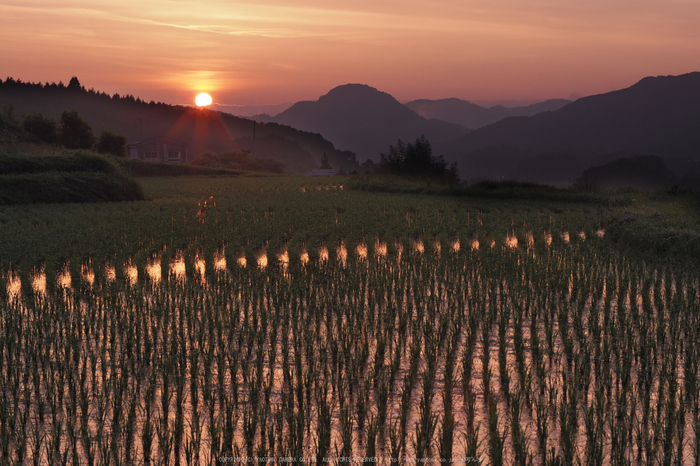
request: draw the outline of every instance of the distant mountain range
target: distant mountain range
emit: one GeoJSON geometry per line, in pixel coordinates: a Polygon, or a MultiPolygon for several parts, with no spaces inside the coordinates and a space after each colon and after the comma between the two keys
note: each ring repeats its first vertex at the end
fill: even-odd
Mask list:
{"type": "MultiPolygon", "coordinates": [[[[277,116],[257,115],[255,154],[279,159],[291,172],[303,172],[319,165],[323,153],[327,153],[331,166],[350,172],[360,168],[356,160],[376,160],[400,139],[409,143],[423,135],[431,142],[435,154],[444,156],[448,162],[458,161],[461,179],[470,180],[498,177],[563,185],[571,184],[586,168],[610,162],[619,156],[654,155],[661,157],[670,171],[679,176],[699,173],[700,167],[700,71],[678,76],[647,77],[627,89],[582,98],[570,103],[563,100],[552,100],[533,105],[508,109],[500,106],[485,108],[457,99],[412,101],[405,106],[388,94],[366,85],[348,84],[334,88],[316,101],[298,102],[277,116]],[[471,124],[475,127],[495,118],[504,118],[472,131],[463,126],[471,124]]],[[[58,119],[62,110],[76,108],[96,130],[109,129],[130,136],[166,135],[189,143],[191,158],[203,151],[251,150],[254,121],[215,111],[144,102],[131,96],[110,96],[77,86],[27,84],[8,79],[0,85],[0,108],[14,102],[18,116],[39,112],[58,119]]]]}
{"type": "MultiPolygon", "coordinates": [[[[39,112],[60,122],[62,110],[75,109],[91,125],[96,137],[101,130],[111,130],[125,135],[130,139],[162,135],[188,143],[188,161],[203,152],[253,151],[254,121],[213,110],[171,105],[153,102],[148,103],[130,95],[121,96],[117,94],[112,96],[79,86],[66,86],[62,84],[43,84],[26,83],[9,78],[0,83],[0,109],[13,105],[18,118],[39,112]]],[[[346,173],[359,168],[353,154],[337,150],[332,143],[318,135],[275,123],[258,123],[255,127],[254,155],[273,158],[283,163],[287,171],[294,173],[302,173],[319,166],[325,152],[332,167],[345,169],[346,173]]]]}
{"type": "Polygon", "coordinates": [[[615,154],[638,155],[658,155],[679,175],[694,171],[700,156],[700,73],[695,72],[679,76],[649,77],[626,89],[579,99],[573,102],[561,99],[550,100],[527,106],[511,108],[497,106],[486,108],[459,99],[417,100],[403,105],[391,96],[366,85],[352,84],[337,87],[314,102],[299,102],[275,117],[259,116],[266,121],[273,121],[320,134],[342,148],[355,152],[360,160],[367,158],[375,160],[399,139],[410,142],[423,134],[432,143],[435,153],[443,155],[447,161],[458,161],[462,180],[501,177],[564,185],[571,184],[586,168],[612,160],[615,154]]]}
{"type": "Polygon", "coordinates": [[[449,99],[431,100],[422,99],[409,102],[405,105],[423,117],[433,119],[437,119],[461,125],[467,128],[476,129],[483,127],[509,117],[520,116],[532,116],[542,112],[557,110],[572,102],[565,99],[553,99],[526,106],[509,108],[499,105],[487,108],[472,103],[468,101],[455,98],[447,98],[449,99]]]}
{"type": "MultiPolygon", "coordinates": [[[[502,176],[515,178],[536,176],[543,171],[551,171],[551,162],[568,166],[567,170],[559,171],[569,181],[584,169],[606,154],[622,151],[640,155],[655,155],[665,158],[700,160],[700,71],[678,76],[647,77],[629,88],[579,99],[555,111],[542,113],[529,117],[511,117],[479,129],[453,141],[436,144],[436,151],[445,155],[447,160],[459,160],[460,172],[462,179],[502,176]]],[[[676,160],[675,166],[683,165],[676,160]]]]}
{"type": "Polygon", "coordinates": [[[377,161],[380,154],[388,152],[389,145],[394,144],[400,139],[406,142],[412,142],[423,134],[431,143],[451,141],[466,134],[470,131],[461,125],[433,119],[424,118],[388,94],[363,84],[348,84],[334,88],[316,101],[301,101],[276,116],[260,115],[255,118],[287,125],[310,132],[320,133],[323,137],[332,141],[338,148],[353,151],[359,160],[371,159],[377,161]]]}

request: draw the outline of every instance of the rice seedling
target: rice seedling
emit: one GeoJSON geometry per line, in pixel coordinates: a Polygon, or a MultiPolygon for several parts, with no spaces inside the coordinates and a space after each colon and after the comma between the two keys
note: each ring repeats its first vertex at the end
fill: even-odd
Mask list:
{"type": "MultiPolygon", "coordinates": [[[[245,180],[235,187],[213,178],[206,196],[184,181],[182,199],[104,207],[87,222],[83,205],[51,212],[35,209],[54,223],[89,228],[94,239],[77,238],[67,229],[54,233],[68,249],[59,252],[44,243],[42,232],[30,228],[24,235],[34,248],[21,257],[10,248],[0,256],[0,462],[70,464],[210,464],[222,456],[327,456],[382,455],[404,460],[416,457],[488,457],[490,462],[526,464],[684,463],[700,456],[697,341],[700,292],[696,270],[642,261],[617,249],[607,238],[589,234],[604,224],[605,208],[515,202],[515,208],[491,200],[433,199],[427,196],[403,197],[336,189],[299,189],[298,181],[245,180]],[[492,248],[454,247],[459,238],[497,244],[492,248]],[[548,242],[544,232],[571,232],[567,244],[558,233],[548,242]],[[266,252],[267,266],[254,266],[261,250],[266,252]],[[198,215],[202,199],[207,200],[205,215],[198,215]],[[95,276],[85,279],[87,266],[95,276]]],[[[22,212],[8,208],[0,240],[8,245],[7,225],[31,225],[22,212]]],[[[167,189],[154,179],[152,189],[167,189]]]]}

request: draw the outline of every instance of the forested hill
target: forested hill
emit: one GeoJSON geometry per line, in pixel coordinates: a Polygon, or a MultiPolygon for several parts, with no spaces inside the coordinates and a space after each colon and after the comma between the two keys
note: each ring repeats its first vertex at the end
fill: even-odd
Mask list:
{"type": "Polygon", "coordinates": [[[435,145],[435,150],[449,161],[458,161],[460,174],[463,179],[478,179],[498,177],[560,185],[571,184],[586,168],[612,160],[609,155],[621,152],[637,155],[655,155],[660,157],[677,176],[697,175],[696,161],[700,160],[700,71],[677,76],[648,77],[627,88],[603,94],[581,98],[556,111],[546,112],[529,117],[511,117],[476,130],[457,140],[435,145]]]}
{"type": "MultiPolygon", "coordinates": [[[[188,143],[188,160],[203,152],[220,152],[252,149],[253,121],[217,111],[145,101],[131,95],[108,94],[91,89],[86,89],[75,79],[67,86],[61,83],[57,84],[26,83],[8,77],[4,82],[0,80],[0,108],[9,109],[13,105],[15,115],[18,120],[27,115],[38,113],[58,120],[64,110],[75,109],[92,127],[96,135],[102,130],[111,130],[125,135],[130,139],[161,135],[168,136],[188,143]]],[[[275,123],[257,123],[255,155],[274,158],[285,164],[286,169],[291,172],[303,172],[319,166],[322,156],[327,153],[331,166],[351,171],[358,167],[353,153],[336,150],[333,144],[317,134],[302,131],[275,123]]]]}

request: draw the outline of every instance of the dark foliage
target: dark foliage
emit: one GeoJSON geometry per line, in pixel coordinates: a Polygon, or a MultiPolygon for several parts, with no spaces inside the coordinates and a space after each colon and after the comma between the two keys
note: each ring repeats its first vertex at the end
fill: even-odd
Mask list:
{"type": "Polygon", "coordinates": [[[108,130],[103,130],[100,134],[96,147],[97,151],[104,154],[108,154],[123,158],[127,153],[127,137],[108,130]]]}
{"type": "Polygon", "coordinates": [[[330,169],[332,168],[329,162],[329,160],[327,154],[324,152],[321,159],[321,163],[320,168],[323,169],[330,169]]]}
{"type": "Polygon", "coordinates": [[[8,117],[7,113],[5,112],[0,113],[0,143],[14,143],[27,140],[26,132],[19,126],[17,122],[8,117]]]}
{"type": "Polygon", "coordinates": [[[51,118],[45,117],[40,113],[25,116],[23,123],[24,130],[40,142],[51,144],[56,143],[58,139],[58,131],[56,122],[51,118]]]}
{"type": "Polygon", "coordinates": [[[451,183],[457,182],[459,178],[457,168],[455,163],[449,166],[442,156],[434,156],[429,141],[422,135],[414,144],[405,144],[399,139],[397,146],[390,146],[389,155],[381,154],[378,172],[384,174],[403,175],[418,178],[428,178],[451,183]]]}
{"type": "Polygon", "coordinates": [[[91,126],[80,116],[76,110],[67,110],[62,113],[61,119],[60,136],[60,143],[69,149],[88,149],[94,144],[95,140],[91,126]]]}

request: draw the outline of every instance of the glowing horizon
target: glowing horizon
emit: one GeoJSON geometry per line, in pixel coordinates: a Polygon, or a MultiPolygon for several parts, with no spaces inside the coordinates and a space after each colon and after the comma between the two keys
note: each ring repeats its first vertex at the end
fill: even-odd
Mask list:
{"type": "Polygon", "coordinates": [[[700,3],[687,0],[670,0],[662,4],[624,0],[613,3],[597,0],[583,4],[569,0],[535,0],[525,3],[508,0],[477,0],[459,6],[445,0],[357,1],[350,5],[330,5],[320,0],[270,0],[234,4],[220,0],[206,0],[196,4],[169,0],[146,2],[103,0],[67,0],[58,5],[47,0],[0,0],[0,11],[5,21],[0,36],[4,45],[0,51],[0,76],[35,82],[66,82],[75,75],[85,87],[171,103],[189,102],[199,92],[215,92],[222,106],[269,105],[316,99],[335,86],[348,83],[364,83],[389,93],[401,101],[455,97],[473,101],[532,101],[597,94],[629,86],[646,76],[681,74],[697,70],[700,53],[700,3]]]}

